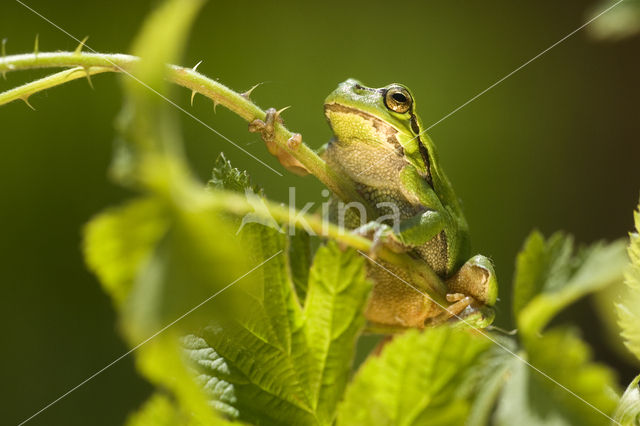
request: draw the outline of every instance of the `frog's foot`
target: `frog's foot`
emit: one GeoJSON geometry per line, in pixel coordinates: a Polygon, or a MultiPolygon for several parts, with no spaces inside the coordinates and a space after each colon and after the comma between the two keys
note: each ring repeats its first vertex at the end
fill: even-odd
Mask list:
{"type": "MultiPolygon", "coordinates": [[[[310,173],[308,169],[301,163],[289,152],[279,146],[275,141],[275,123],[283,124],[283,120],[280,116],[282,110],[278,111],[274,108],[269,108],[266,112],[265,120],[256,119],[249,123],[249,132],[256,133],[260,133],[262,138],[266,145],[269,152],[276,157],[285,168],[294,173],[302,176],[310,173]]],[[[290,151],[294,151],[298,149],[302,142],[302,136],[298,133],[294,133],[287,142],[287,147],[290,151]]]]}
{"type": "Polygon", "coordinates": [[[481,255],[476,255],[470,259],[452,276],[446,282],[449,292],[463,294],[471,296],[482,305],[493,306],[497,298],[497,281],[495,272],[491,260],[481,255]]]}
{"type": "Polygon", "coordinates": [[[432,326],[441,324],[453,318],[464,321],[464,318],[460,315],[470,306],[478,305],[478,303],[473,297],[460,293],[450,293],[446,295],[447,301],[451,303],[441,314],[429,320],[427,325],[432,326]]]}
{"type": "Polygon", "coordinates": [[[371,257],[375,259],[379,253],[381,248],[384,246],[397,253],[402,253],[407,251],[408,247],[401,242],[394,234],[392,228],[385,224],[373,221],[359,227],[352,231],[356,234],[368,238],[372,240],[372,245],[369,251],[371,257]]]}

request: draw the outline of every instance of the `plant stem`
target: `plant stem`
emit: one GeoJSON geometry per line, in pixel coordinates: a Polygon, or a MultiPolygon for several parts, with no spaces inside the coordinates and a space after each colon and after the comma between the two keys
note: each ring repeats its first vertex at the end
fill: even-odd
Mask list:
{"type": "MultiPolygon", "coordinates": [[[[19,99],[27,101],[28,97],[40,91],[66,83],[75,79],[106,72],[119,72],[129,75],[140,59],[131,55],[72,52],[44,52],[0,57],[0,75],[12,71],[40,68],[71,68],[29,83],[0,94],[0,105],[19,99]]],[[[256,119],[265,120],[266,113],[248,98],[209,78],[192,69],[171,65],[167,65],[167,80],[200,94],[229,109],[250,123],[256,119]]],[[[288,149],[287,142],[293,134],[280,123],[275,124],[275,143],[293,156],[344,202],[357,201],[370,208],[356,191],[351,181],[334,172],[323,160],[304,143],[294,150],[288,149]]],[[[324,220],[320,216],[307,214],[298,216],[298,212],[264,199],[269,212],[276,221],[302,228],[305,222],[316,234],[333,239],[347,246],[367,252],[372,249],[372,242],[368,239],[344,230],[324,220]],[[293,220],[300,216],[304,222],[293,220]]],[[[426,263],[404,254],[396,253],[382,246],[376,255],[382,260],[411,270],[418,278],[416,283],[439,304],[448,305],[445,298],[446,286],[426,263]]],[[[253,208],[243,196],[225,191],[217,191],[215,197],[209,197],[207,202],[211,207],[228,211],[240,215],[253,212],[253,208]]]]}
{"type": "MultiPolygon", "coordinates": [[[[36,81],[0,94],[0,105],[19,99],[25,100],[38,91],[53,87],[86,75],[107,72],[119,72],[129,75],[141,58],[130,55],[75,52],[41,52],[0,57],[0,74],[14,71],[39,68],[74,67],[73,78],[63,78],[64,74],[58,73],[36,81]],[[84,75],[79,70],[84,69],[84,75]]],[[[173,65],[167,65],[167,80],[200,94],[229,109],[247,121],[265,120],[266,113],[248,98],[209,78],[192,69],[173,65]]],[[[294,134],[280,123],[275,123],[275,143],[282,149],[288,152],[304,165],[308,170],[344,202],[358,201],[369,208],[367,204],[356,191],[352,182],[334,171],[312,150],[303,142],[298,148],[290,150],[286,143],[294,134]]]]}
{"type": "MultiPolygon", "coordinates": [[[[237,193],[223,190],[214,190],[215,195],[205,198],[204,203],[207,207],[226,211],[241,216],[250,213],[262,215],[264,219],[273,219],[277,222],[308,231],[310,230],[317,235],[332,239],[343,245],[365,252],[370,252],[373,244],[371,240],[362,236],[353,233],[326,220],[316,214],[301,214],[298,210],[275,203],[266,199],[261,199],[260,203],[264,203],[265,211],[256,210],[248,201],[246,197],[237,193]]],[[[411,272],[415,279],[414,284],[418,286],[441,306],[446,306],[450,304],[446,299],[447,287],[429,265],[422,260],[416,259],[406,254],[394,252],[382,245],[376,254],[377,258],[383,261],[400,266],[411,272]]],[[[200,192],[196,197],[202,201],[200,192]]],[[[193,200],[189,203],[199,202],[193,200]]]]}
{"type": "Polygon", "coordinates": [[[27,99],[32,95],[41,91],[81,78],[88,78],[92,75],[112,71],[103,67],[96,67],[88,69],[80,67],[75,67],[51,75],[38,80],[33,81],[13,89],[0,93],[0,105],[19,99],[21,99],[32,108],[27,99]]]}

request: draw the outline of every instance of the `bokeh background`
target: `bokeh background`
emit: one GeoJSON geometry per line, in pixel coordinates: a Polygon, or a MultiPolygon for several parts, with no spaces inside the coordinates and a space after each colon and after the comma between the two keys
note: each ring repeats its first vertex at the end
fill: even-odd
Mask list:
{"type": "MultiPolygon", "coordinates": [[[[494,258],[501,285],[497,324],[512,328],[509,303],[514,258],[527,234],[536,227],[547,235],[559,229],[574,234],[579,243],[623,237],[632,229],[632,213],[640,194],[640,54],[640,36],[602,41],[588,31],[581,31],[433,128],[430,133],[438,146],[443,165],[464,203],[476,251],[494,258]]],[[[413,90],[425,126],[433,123],[585,22],[595,3],[588,1],[488,2],[472,1],[384,2],[314,1],[209,2],[196,22],[183,64],[190,66],[203,59],[198,70],[239,91],[263,81],[252,97],[262,107],[293,105],[284,115],[288,128],[302,133],[307,144],[317,148],[331,137],[322,113],[323,98],[342,80],[352,76],[373,87],[401,81],[413,90]]],[[[2,286],[0,312],[3,334],[0,355],[0,380],[2,384],[2,423],[17,424],[125,352],[110,301],[84,265],[81,254],[81,228],[91,216],[132,196],[107,178],[114,135],[113,122],[122,102],[117,75],[94,76],[95,91],[83,80],[32,97],[35,113],[21,102],[0,107],[0,261],[2,286]]],[[[136,374],[131,356],[117,364],[33,420],[31,424],[120,424],[148,395],[151,387],[136,374]]],[[[126,52],[142,20],[156,2],[113,0],[106,2],[30,0],[26,3],[78,38],[90,35],[88,45],[101,52],[126,52]]],[[[246,169],[273,199],[287,201],[288,186],[297,186],[298,204],[321,200],[321,185],[311,177],[278,176],[189,117],[181,115],[192,166],[205,181],[218,153],[223,150],[236,166],[246,169]]],[[[0,38],[8,38],[7,54],[29,52],[38,33],[41,51],[73,50],[77,43],[15,1],[7,0],[0,5],[0,38]]],[[[246,123],[221,107],[215,115],[210,102],[199,96],[190,108],[188,91],[176,88],[175,99],[202,120],[280,171],[256,135],[247,133],[246,123]]],[[[634,369],[610,349],[599,321],[588,302],[581,302],[560,320],[578,322],[600,359],[614,365],[625,382],[634,369]]],[[[43,73],[9,73],[0,90],[11,88],[43,73]]]]}

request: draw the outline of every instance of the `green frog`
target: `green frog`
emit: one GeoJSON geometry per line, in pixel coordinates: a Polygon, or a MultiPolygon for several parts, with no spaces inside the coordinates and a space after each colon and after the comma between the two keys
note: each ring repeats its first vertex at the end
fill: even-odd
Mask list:
{"type": "MultiPolygon", "coordinates": [[[[468,227],[458,198],[440,165],[434,144],[425,132],[417,112],[415,99],[407,87],[396,83],[380,88],[369,88],[352,78],[340,84],[325,100],[324,111],[335,137],[323,149],[322,156],[329,166],[353,182],[358,192],[377,216],[364,224],[354,223],[353,216],[344,217],[346,226],[374,239],[374,248],[384,244],[396,251],[402,251],[427,263],[448,286],[447,306],[436,302],[418,289],[421,283],[411,283],[412,275],[397,266],[375,259],[369,262],[368,273],[374,284],[366,315],[372,328],[421,328],[455,318],[470,321],[476,326],[487,326],[492,320],[497,294],[497,281],[492,263],[486,256],[478,255],[469,258],[470,246],[468,227]]],[[[273,111],[266,119],[273,121],[273,111]]]]}

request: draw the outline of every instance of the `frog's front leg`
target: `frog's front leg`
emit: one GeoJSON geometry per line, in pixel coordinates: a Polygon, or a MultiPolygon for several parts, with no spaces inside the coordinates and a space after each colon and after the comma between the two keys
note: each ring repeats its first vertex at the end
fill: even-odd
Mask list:
{"type": "Polygon", "coordinates": [[[369,222],[355,229],[354,232],[358,234],[372,239],[373,243],[370,252],[374,258],[382,245],[386,246],[394,252],[400,253],[405,252],[413,248],[421,245],[432,239],[444,229],[444,224],[441,215],[437,212],[429,210],[399,222],[396,218],[396,223],[392,226],[376,221],[369,222]]]}
{"type": "MultiPolygon", "coordinates": [[[[249,131],[253,133],[260,133],[262,138],[266,145],[269,152],[277,158],[284,167],[295,174],[303,176],[309,174],[309,170],[291,154],[276,144],[275,139],[275,124],[278,123],[282,124],[283,122],[280,116],[280,111],[275,110],[275,108],[269,108],[266,112],[265,120],[255,119],[249,123],[249,131]]],[[[287,142],[287,148],[293,151],[297,149],[302,142],[302,136],[298,133],[294,133],[287,142]]]]}
{"type": "Polygon", "coordinates": [[[363,236],[372,240],[372,244],[369,252],[372,258],[376,258],[382,246],[384,246],[397,253],[401,253],[406,251],[410,248],[403,244],[394,233],[391,227],[385,224],[375,221],[371,221],[355,229],[353,232],[358,235],[363,236]]]}

